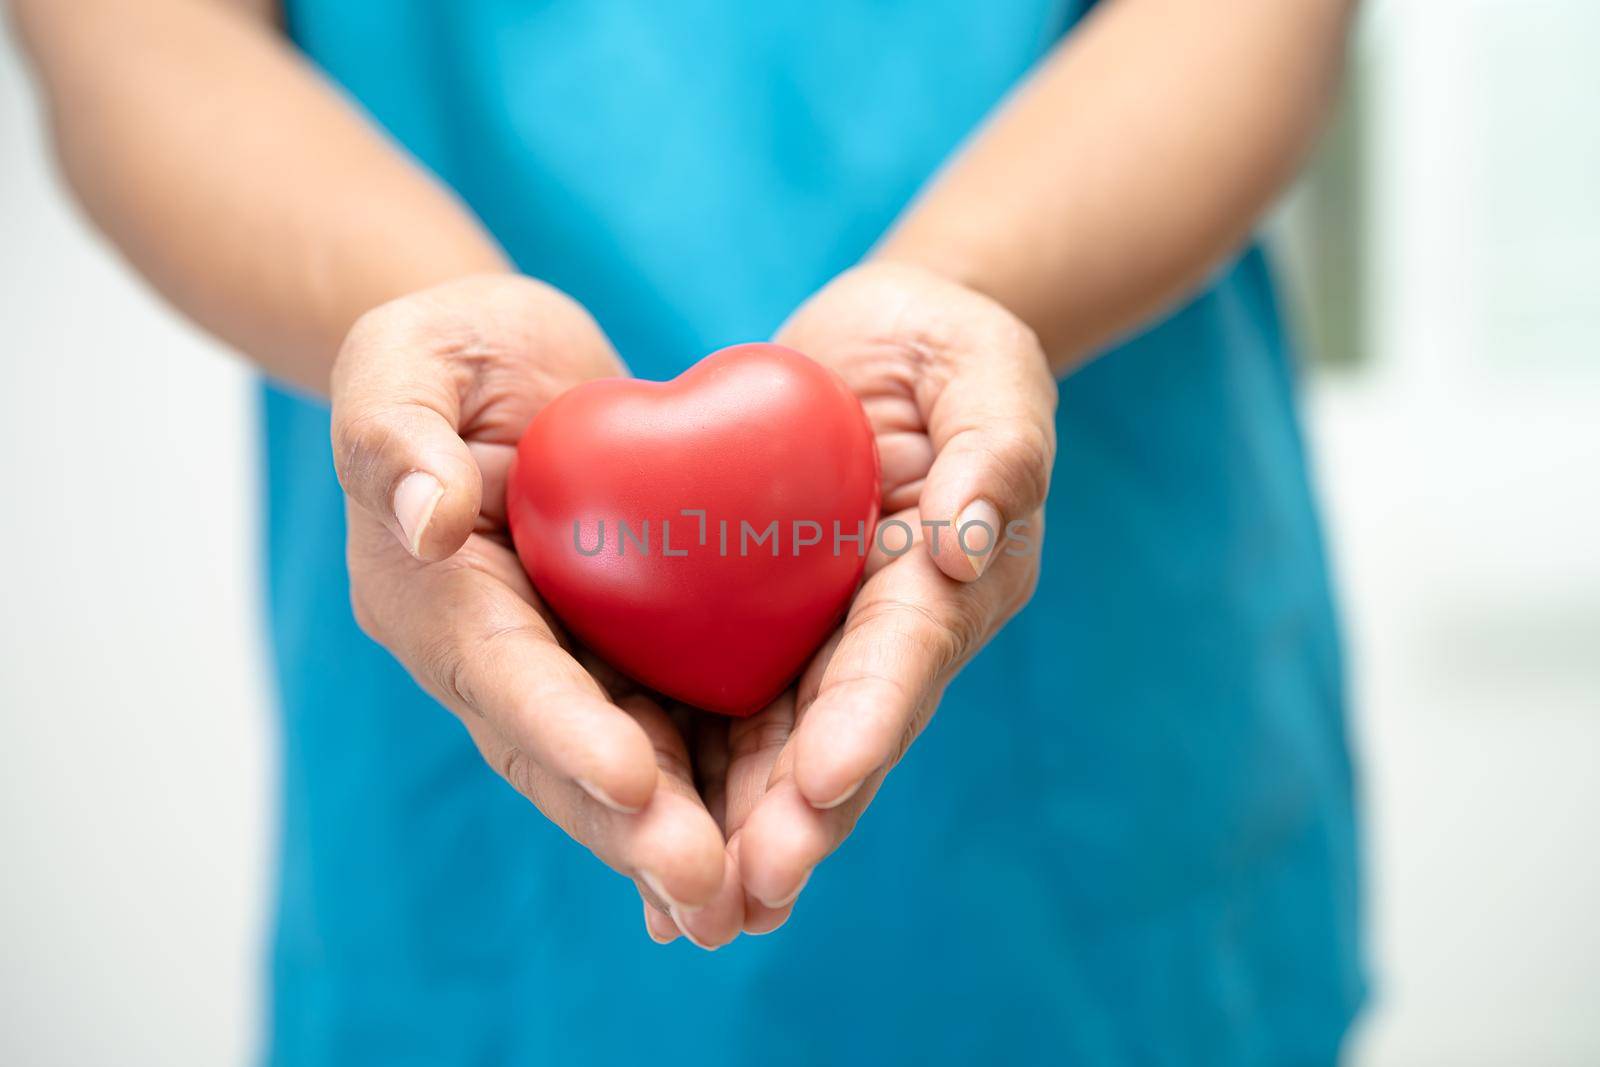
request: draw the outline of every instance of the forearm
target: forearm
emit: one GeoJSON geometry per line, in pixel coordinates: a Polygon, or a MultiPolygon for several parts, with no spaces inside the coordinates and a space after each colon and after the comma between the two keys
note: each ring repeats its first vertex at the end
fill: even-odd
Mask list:
{"type": "Polygon", "coordinates": [[[320,393],[327,391],[329,366],[348,327],[362,312],[391,298],[459,275],[507,268],[504,255],[457,200],[359,115],[263,22],[211,0],[12,0],[17,26],[40,74],[62,170],[90,216],[136,267],[179,309],[279,377],[320,393]]]}
{"type": "Polygon", "coordinates": [[[927,265],[999,300],[1035,329],[1058,374],[1189,293],[1246,239],[1260,215],[1294,174],[1315,136],[1339,75],[1352,0],[1239,0],[1221,5],[1190,0],[1108,0],[1042,64],[910,209],[876,254],[927,265]]]}

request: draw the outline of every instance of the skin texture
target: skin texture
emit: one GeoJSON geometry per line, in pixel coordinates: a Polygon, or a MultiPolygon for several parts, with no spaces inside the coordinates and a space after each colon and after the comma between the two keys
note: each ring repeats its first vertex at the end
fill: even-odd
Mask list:
{"type": "Polygon", "coordinates": [[[278,378],[333,399],[336,465],[350,498],[350,564],[357,619],[462,720],[489,763],[569,833],[639,885],[648,935],[663,942],[684,934],[706,948],[783,924],[812,869],[848,835],[888,773],[930,718],[949,679],[1029,597],[1053,450],[1054,377],[1194,291],[1239,245],[1307,152],[1338,76],[1352,0],[1106,1],[1043,60],[911,206],[866,264],[839,277],[797,311],[776,337],[836,369],[864,401],[883,455],[886,517],[1030,521],[1034,553],[969,560],[947,526],[897,560],[876,559],[845,623],[791,692],[754,718],[732,723],[655,705],[562,635],[542,611],[503,537],[503,485],[509,447],[538,406],[578,380],[618,371],[616,356],[582,308],[544,285],[511,276],[506,257],[453,195],[374,129],[282,41],[268,0],[10,0],[10,13],[37,68],[63,173],[92,219],[173,305],[278,378]]]}

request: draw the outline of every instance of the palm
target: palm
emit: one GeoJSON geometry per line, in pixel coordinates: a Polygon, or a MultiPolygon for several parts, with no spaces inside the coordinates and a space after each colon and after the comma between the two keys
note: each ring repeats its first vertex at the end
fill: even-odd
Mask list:
{"type": "MultiPolygon", "coordinates": [[[[997,306],[912,272],[872,270],[843,277],[803,306],[775,338],[831,367],[863,402],[883,465],[881,531],[867,564],[867,576],[841,627],[811,661],[792,691],[749,720],[731,725],[726,769],[727,826],[738,854],[746,890],[746,929],[765,930],[781,924],[811,869],[852,831],[888,771],[905,753],[934,712],[946,684],[966,659],[1028,598],[1037,571],[1032,555],[993,554],[983,582],[959,581],[969,564],[935,559],[938,551],[959,552],[951,529],[925,539],[924,518],[950,522],[952,513],[924,515],[928,484],[940,451],[965,432],[969,397],[958,388],[971,360],[991,343],[1017,333],[1013,320],[997,306]]],[[[996,375],[1015,374],[1021,386],[1051,388],[1041,357],[1036,368],[994,342],[996,375]]],[[[1036,538],[1041,528],[1037,510],[1028,515],[1036,538]]],[[[936,487],[934,498],[949,498],[948,487],[936,487]]]]}
{"type": "Polygon", "coordinates": [[[525,278],[488,277],[460,280],[377,309],[354,328],[341,354],[334,381],[334,443],[340,477],[350,494],[348,558],[357,620],[459,718],[488,762],[550,818],[660,904],[676,899],[701,907],[708,939],[727,939],[741,918],[736,878],[730,878],[721,835],[688,775],[689,757],[686,733],[662,709],[570,643],[540,602],[511,547],[506,524],[506,485],[517,440],[544,404],[580,381],[625,373],[601,332],[577,304],[525,278]],[[402,508],[400,484],[420,472],[437,487],[421,508],[402,508]]]}

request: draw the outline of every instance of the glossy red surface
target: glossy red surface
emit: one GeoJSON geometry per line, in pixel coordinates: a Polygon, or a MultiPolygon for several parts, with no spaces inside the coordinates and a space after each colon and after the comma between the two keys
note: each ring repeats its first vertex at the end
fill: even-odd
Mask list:
{"type": "Polygon", "coordinates": [[[558,397],[533,420],[519,445],[508,488],[509,521],[518,554],[540,594],[574,636],[641,684],[701,709],[737,716],[753,714],[783,690],[840,621],[860,579],[879,510],[879,468],[873,437],[859,402],[833,373],[795,351],[769,343],[721,349],[667,384],[617,378],[586,383],[558,397]],[[842,539],[862,532],[863,543],[842,539]],[[757,540],[775,522],[772,537],[757,540]]]}

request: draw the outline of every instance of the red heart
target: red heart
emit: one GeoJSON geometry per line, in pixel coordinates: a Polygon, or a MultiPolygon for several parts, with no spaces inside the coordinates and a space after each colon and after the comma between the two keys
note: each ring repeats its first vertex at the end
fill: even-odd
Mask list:
{"type": "Polygon", "coordinates": [[[770,344],[746,344],[720,350],[668,383],[613,378],[585,383],[560,396],[539,412],[521,439],[508,485],[508,518],[518,554],[538,592],[572,633],[612,665],[653,690],[706,710],[743,717],[762,709],[788,685],[840,620],[861,578],[879,510],[879,467],[873,435],[858,400],[833,373],[793,350],[770,344]]]}

